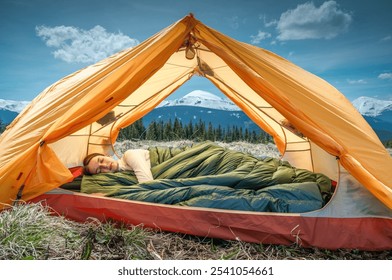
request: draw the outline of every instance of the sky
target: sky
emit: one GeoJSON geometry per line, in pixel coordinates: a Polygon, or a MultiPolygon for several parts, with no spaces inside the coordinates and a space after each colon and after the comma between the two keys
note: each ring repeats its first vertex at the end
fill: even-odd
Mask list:
{"type": "MultiPolygon", "coordinates": [[[[123,49],[135,46],[161,30],[191,13],[205,24],[235,39],[272,51],[329,82],[352,101],[359,97],[363,96],[392,101],[392,0],[359,1],[355,0],[298,0],[203,0],[196,1],[180,0],[137,0],[0,0],[0,99],[30,101],[47,87],[66,76],[123,49]]],[[[207,79],[194,77],[167,99],[178,98],[194,90],[204,90],[220,95],[219,91],[207,79]]]]}

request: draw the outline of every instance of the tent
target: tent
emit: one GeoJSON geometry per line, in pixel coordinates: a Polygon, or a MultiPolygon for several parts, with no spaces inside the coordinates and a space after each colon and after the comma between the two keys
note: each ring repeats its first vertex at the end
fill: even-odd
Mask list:
{"type": "Polygon", "coordinates": [[[47,88],[32,101],[7,128],[0,138],[0,200],[3,209],[19,198],[24,201],[45,201],[56,211],[76,220],[83,220],[91,216],[103,219],[113,219],[160,229],[197,235],[254,242],[289,244],[296,242],[302,245],[333,249],[340,248],[352,248],[372,250],[392,249],[392,159],[370,126],[343,95],[327,82],[269,51],[232,39],[205,25],[190,14],[131,49],[125,50],[63,78],[47,88]],[[98,197],[62,190],[57,187],[74,179],[69,168],[80,165],[85,155],[94,152],[110,152],[120,130],[128,126],[146,114],[194,75],[205,77],[246,113],[255,123],[272,136],[279,150],[292,165],[325,174],[337,182],[337,188],[330,202],[318,211],[296,214],[260,213],[173,206],[98,197]],[[307,137],[300,137],[282,125],[286,119],[307,137]]]}

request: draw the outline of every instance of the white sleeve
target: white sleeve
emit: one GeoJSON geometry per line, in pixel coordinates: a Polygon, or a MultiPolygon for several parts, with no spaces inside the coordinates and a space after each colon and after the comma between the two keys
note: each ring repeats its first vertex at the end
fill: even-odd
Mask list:
{"type": "Polygon", "coordinates": [[[141,183],[147,181],[153,180],[153,177],[151,171],[150,154],[148,150],[137,149],[133,150],[127,150],[123,156],[123,160],[134,172],[136,176],[139,183],[141,183]]]}

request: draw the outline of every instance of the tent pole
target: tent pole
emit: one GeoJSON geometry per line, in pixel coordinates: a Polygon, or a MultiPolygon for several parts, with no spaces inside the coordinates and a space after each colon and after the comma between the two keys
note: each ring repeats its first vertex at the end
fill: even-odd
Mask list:
{"type": "Polygon", "coordinates": [[[23,190],[25,185],[23,185],[25,184],[21,185],[21,187],[20,187],[15,200],[13,203],[13,206],[17,205],[22,197],[23,190]]]}

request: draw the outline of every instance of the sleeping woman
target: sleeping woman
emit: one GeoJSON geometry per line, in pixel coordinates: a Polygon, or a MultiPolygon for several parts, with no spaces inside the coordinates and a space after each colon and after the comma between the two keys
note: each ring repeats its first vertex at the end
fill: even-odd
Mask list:
{"type": "Polygon", "coordinates": [[[126,151],[120,160],[116,160],[108,156],[98,153],[94,153],[87,156],[85,158],[83,161],[84,169],[84,174],[89,175],[97,174],[102,173],[110,173],[122,171],[134,171],[138,181],[140,183],[154,179],[151,172],[150,155],[149,150],[136,149],[126,151]]]}
{"type": "Polygon", "coordinates": [[[174,205],[250,211],[273,212],[306,212],[316,210],[324,206],[331,192],[331,180],[324,175],[293,167],[288,162],[273,158],[257,158],[246,153],[239,152],[224,148],[212,142],[204,142],[190,147],[179,148],[152,147],[147,150],[128,150],[121,159],[117,161],[99,154],[88,156],[85,160],[85,170],[88,175],[83,177],[81,188],[82,192],[89,193],[103,193],[107,196],[131,200],[174,205]]]}

